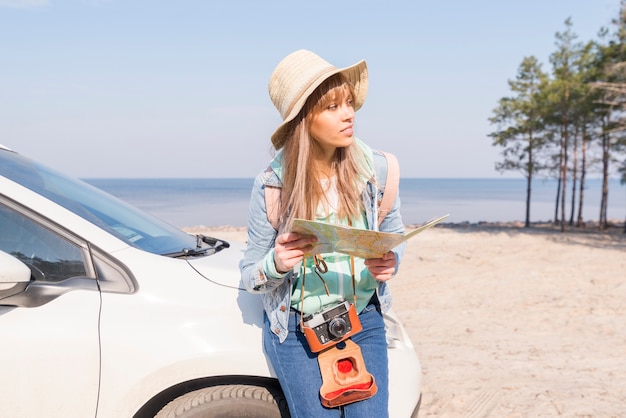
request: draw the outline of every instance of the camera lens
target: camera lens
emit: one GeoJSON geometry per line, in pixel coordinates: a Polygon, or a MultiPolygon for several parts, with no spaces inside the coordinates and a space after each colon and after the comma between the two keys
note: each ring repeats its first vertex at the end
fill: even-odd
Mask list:
{"type": "Polygon", "coordinates": [[[344,336],[349,330],[348,323],[343,319],[339,317],[332,319],[329,323],[328,327],[329,333],[333,336],[337,338],[344,336]]]}

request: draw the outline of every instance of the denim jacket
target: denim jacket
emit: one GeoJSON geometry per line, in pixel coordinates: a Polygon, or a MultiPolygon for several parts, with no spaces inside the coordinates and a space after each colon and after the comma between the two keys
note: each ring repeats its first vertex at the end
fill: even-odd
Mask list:
{"type": "MultiPolygon", "coordinates": [[[[265,186],[282,187],[280,176],[280,162],[281,154],[279,153],[269,166],[274,169],[269,171],[265,170],[255,178],[251,196],[248,218],[248,243],[244,257],[240,263],[243,283],[248,291],[261,294],[263,305],[273,331],[282,343],[288,334],[287,327],[291,303],[292,285],[298,272],[291,269],[283,278],[274,278],[264,272],[265,257],[273,250],[277,233],[267,218],[264,190],[265,186]]],[[[368,181],[362,195],[369,229],[378,230],[378,203],[382,197],[383,192],[373,179],[368,181]]],[[[380,225],[380,231],[395,233],[404,233],[404,227],[400,213],[400,200],[397,196],[392,209],[380,225]]],[[[378,180],[383,186],[387,170],[385,157],[380,153],[371,149],[357,139],[358,143],[374,163],[378,180]]],[[[391,307],[391,294],[385,282],[380,282],[377,289],[377,294],[383,313],[391,307]]],[[[405,248],[405,243],[393,249],[397,261],[396,272],[405,248]]]]}

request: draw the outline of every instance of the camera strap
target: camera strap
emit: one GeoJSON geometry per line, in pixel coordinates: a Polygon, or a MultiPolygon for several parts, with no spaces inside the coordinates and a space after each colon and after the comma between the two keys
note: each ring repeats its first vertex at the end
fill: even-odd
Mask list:
{"type": "MultiPolygon", "coordinates": [[[[329,289],[326,282],[321,275],[329,271],[326,263],[320,254],[313,256],[314,262],[312,269],[323,283],[327,296],[330,295],[329,289]]],[[[356,309],[357,296],[356,293],[355,264],[354,258],[351,254],[350,259],[351,278],[353,293],[353,303],[356,309]]],[[[300,308],[303,309],[304,307],[305,279],[306,281],[306,257],[302,266],[303,272],[301,288],[301,303],[300,308]]],[[[301,331],[304,327],[303,319],[304,315],[301,311],[300,320],[300,325],[301,331]]]]}

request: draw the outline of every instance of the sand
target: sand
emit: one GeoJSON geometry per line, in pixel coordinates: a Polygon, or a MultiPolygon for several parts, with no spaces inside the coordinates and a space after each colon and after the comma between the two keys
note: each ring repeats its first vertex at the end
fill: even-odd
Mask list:
{"type": "MultiPolygon", "coordinates": [[[[394,298],[394,309],[404,324],[422,364],[423,372],[422,398],[419,417],[617,417],[626,415],[626,235],[616,228],[610,233],[583,231],[562,233],[544,225],[525,229],[515,225],[442,225],[428,230],[409,241],[400,272],[390,283],[394,298]]],[[[218,235],[226,239],[245,241],[245,228],[221,228],[218,235]]]]}

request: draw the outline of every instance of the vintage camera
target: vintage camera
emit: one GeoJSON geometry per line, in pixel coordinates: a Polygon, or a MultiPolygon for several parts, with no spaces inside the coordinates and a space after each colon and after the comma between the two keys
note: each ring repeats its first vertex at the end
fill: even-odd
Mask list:
{"type": "Polygon", "coordinates": [[[362,327],[354,306],[346,300],[336,305],[325,307],[322,311],[309,315],[303,317],[303,331],[312,352],[318,352],[333,346],[337,343],[346,339],[362,330],[362,327]]]}

